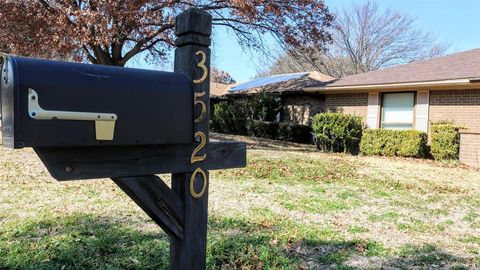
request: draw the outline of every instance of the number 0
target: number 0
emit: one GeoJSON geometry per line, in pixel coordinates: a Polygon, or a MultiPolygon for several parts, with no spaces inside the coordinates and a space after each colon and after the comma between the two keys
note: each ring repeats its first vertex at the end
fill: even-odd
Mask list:
{"type": "Polygon", "coordinates": [[[207,178],[206,174],[201,168],[197,168],[192,174],[190,180],[189,187],[191,195],[193,198],[198,199],[202,197],[205,192],[207,185],[207,178]],[[201,174],[203,179],[203,183],[201,191],[197,193],[195,190],[194,186],[195,178],[198,173],[200,173],[201,174]]]}

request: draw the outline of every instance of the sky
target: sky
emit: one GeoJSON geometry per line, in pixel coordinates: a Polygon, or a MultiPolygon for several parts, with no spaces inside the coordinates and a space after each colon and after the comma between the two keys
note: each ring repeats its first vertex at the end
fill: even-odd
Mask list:
{"type": "MultiPolygon", "coordinates": [[[[401,11],[415,18],[419,28],[433,33],[437,36],[439,41],[449,45],[448,53],[452,53],[476,48],[480,48],[480,0],[378,0],[379,5],[401,11]]],[[[244,82],[253,78],[258,71],[266,68],[257,60],[263,56],[258,52],[247,51],[242,49],[237,42],[235,36],[224,27],[214,28],[212,39],[212,64],[217,68],[229,72],[234,79],[238,82],[244,82]]],[[[332,12],[349,6],[353,3],[362,2],[362,0],[325,0],[325,2],[332,12]]],[[[158,67],[149,65],[141,61],[138,61],[131,66],[146,68],[158,69],[158,67]]],[[[265,39],[272,48],[276,47],[273,41],[267,38],[265,39]]]]}

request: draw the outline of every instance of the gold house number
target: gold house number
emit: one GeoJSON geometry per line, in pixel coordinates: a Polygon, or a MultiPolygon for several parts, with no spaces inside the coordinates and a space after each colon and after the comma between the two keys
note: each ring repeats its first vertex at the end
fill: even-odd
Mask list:
{"type": "Polygon", "coordinates": [[[189,187],[190,191],[192,197],[197,199],[202,197],[206,189],[207,183],[207,177],[205,172],[199,167],[195,169],[195,170],[191,175],[189,187]],[[194,188],[194,186],[195,178],[197,174],[201,174],[203,179],[203,183],[201,191],[197,193],[194,188]]]}
{"type": "Polygon", "coordinates": [[[208,69],[205,64],[207,59],[206,60],[206,56],[205,52],[201,51],[198,51],[194,54],[199,55],[201,55],[202,58],[201,61],[196,65],[203,70],[203,73],[200,79],[194,80],[192,81],[196,84],[199,84],[203,82],[207,78],[208,74],[208,69]]]}
{"type": "Polygon", "coordinates": [[[205,91],[204,91],[200,93],[195,93],[194,96],[194,106],[197,106],[195,105],[200,104],[201,108],[201,113],[199,117],[194,120],[195,124],[196,123],[200,122],[204,118],[206,114],[206,110],[207,110],[205,102],[201,100],[196,99],[204,96],[205,95],[205,91]]]}
{"type": "MultiPolygon", "coordinates": [[[[199,167],[195,169],[190,178],[189,188],[192,198],[198,199],[202,197],[205,192],[207,184],[207,177],[205,171],[199,167]],[[195,179],[199,173],[202,177],[203,184],[200,192],[196,192],[194,187],[195,179]]],[[[198,156],[198,152],[204,148],[206,144],[206,134],[200,131],[197,131],[194,136],[195,138],[199,137],[200,141],[199,145],[193,150],[191,157],[191,164],[205,160],[207,154],[199,155],[198,156]]],[[[205,91],[198,93],[194,93],[194,106],[201,105],[201,113],[198,118],[194,119],[194,122],[197,123],[204,119],[207,109],[205,102],[200,99],[205,96],[205,91]]],[[[194,54],[202,56],[200,62],[196,65],[204,71],[200,79],[193,80],[194,84],[199,84],[203,83],[208,76],[208,69],[205,64],[207,59],[204,51],[198,51],[194,54]]]]}
{"type": "Polygon", "coordinates": [[[206,158],[206,154],[200,155],[202,156],[197,156],[197,154],[206,144],[206,137],[205,133],[199,131],[195,133],[195,138],[200,137],[200,143],[194,150],[191,156],[191,164],[202,161],[206,158]]]}

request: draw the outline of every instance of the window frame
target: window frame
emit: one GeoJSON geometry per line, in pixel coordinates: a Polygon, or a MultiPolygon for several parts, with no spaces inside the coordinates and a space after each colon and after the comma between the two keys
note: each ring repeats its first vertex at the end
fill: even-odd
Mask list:
{"type": "Polygon", "coordinates": [[[381,98],[381,106],[380,119],[379,124],[381,129],[403,130],[405,130],[414,129],[415,125],[415,118],[416,96],[416,91],[401,91],[397,92],[383,92],[381,98]],[[412,94],[413,101],[412,104],[412,116],[411,123],[395,122],[384,122],[385,114],[385,105],[384,107],[385,101],[385,95],[392,94],[400,94],[402,93],[407,93],[412,94]],[[396,125],[394,124],[403,125],[408,125],[408,127],[396,128],[386,127],[384,126],[385,124],[390,125],[396,125]]]}

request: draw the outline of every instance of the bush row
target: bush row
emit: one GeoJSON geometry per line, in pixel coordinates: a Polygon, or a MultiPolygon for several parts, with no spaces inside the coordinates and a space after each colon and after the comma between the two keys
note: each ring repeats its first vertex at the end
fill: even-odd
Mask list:
{"type": "Polygon", "coordinates": [[[282,106],[280,98],[275,94],[267,92],[262,92],[251,97],[245,98],[241,98],[234,100],[222,101],[214,105],[213,114],[212,118],[223,119],[247,119],[270,122],[275,121],[277,116],[282,110],[282,106]]]}
{"type": "Polygon", "coordinates": [[[362,117],[329,112],[315,115],[312,119],[312,129],[308,126],[285,123],[272,122],[274,113],[278,113],[278,106],[274,97],[263,96],[256,100],[244,101],[245,104],[235,104],[224,102],[215,105],[215,109],[211,124],[212,130],[217,132],[242,135],[304,143],[310,143],[312,138],[311,133],[313,131],[315,142],[318,148],[324,151],[335,152],[347,152],[355,154],[360,152],[365,155],[372,155],[395,156],[425,158],[431,154],[435,160],[458,159],[460,142],[459,127],[445,122],[431,124],[431,147],[430,152],[427,146],[428,135],[423,132],[412,130],[364,129],[362,117]],[[265,111],[259,111],[263,106],[269,109],[265,111]]]}
{"type": "Polygon", "coordinates": [[[376,129],[368,129],[363,132],[363,134],[360,145],[360,150],[362,154],[367,155],[398,156],[423,158],[427,157],[428,152],[427,147],[427,133],[414,130],[398,130],[376,129]]]}
{"type": "Polygon", "coordinates": [[[213,118],[210,124],[211,131],[230,134],[245,135],[263,138],[279,140],[301,143],[311,143],[312,136],[311,135],[311,127],[304,125],[263,121],[243,119],[237,119],[213,118]]]}
{"type": "Polygon", "coordinates": [[[434,159],[438,160],[459,159],[460,138],[459,127],[451,123],[446,122],[432,123],[431,128],[431,147],[429,151],[428,146],[428,135],[424,132],[413,130],[364,129],[361,117],[352,115],[345,115],[341,113],[321,113],[313,117],[312,122],[312,126],[317,146],[320,150],[331,152],[344,152],[357,153],[359,149],[361,153],[365,155],[372,155],[395,156],[425,158],[431,155],[434,159]]]}

